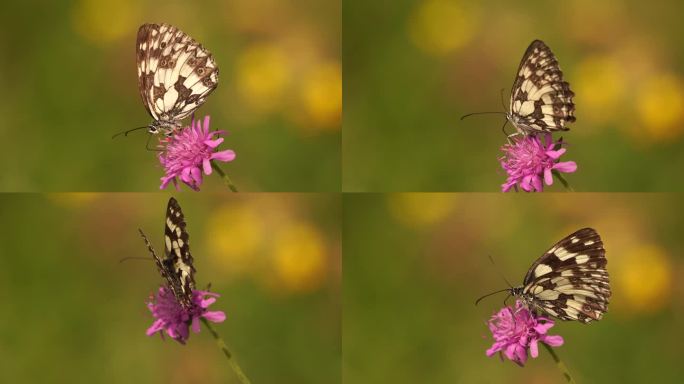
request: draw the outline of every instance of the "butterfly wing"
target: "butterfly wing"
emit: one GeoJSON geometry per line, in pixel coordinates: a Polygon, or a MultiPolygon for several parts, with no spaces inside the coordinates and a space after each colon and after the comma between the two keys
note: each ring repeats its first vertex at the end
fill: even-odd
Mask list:
{"type": "Polygon", "coordinates": [[[555,317],[565,320],[576,320],[587,323],[593,320],[600,320],[606,311],[611,293],[608,274],[606,270],[607,261],[601,238],[595,230],[590,228],[583,228],[561,240],[551,248],[532,265],[524,279],[522,295],[532,302],[533,306],[555,317]]]}
{"type": "Polygon", "coordinates": [[[176,27],[166,24],[144,24],[139,29],[136,43],[139,91],[146,109],[155,120],[180,121],[196,110],[214,90],[218,84],[218,68],[211,53],[193,39],[176,27]]]}
{"type": "Polygon", "coordinates": [[[509,113],[512,123],[520,130],[527,132],[540,132],[563,131],[568,130],[566,124],[575,121],[574,113],[575,109],[572,99],[574,94],[570,89],[569,83],[563,80],[563,75],[555,56],[544,42],[536,40],[530,44],[522,58],[515,81],[512,87],[509,113]]]}
{"type": "Polygon", "coordinates": [[[190,306],[192,299],[192,292],[195,287],[193,259],[189,249],[189,236],[186,230],[186,225],[182,211],[178,203],[174,198],[170,198],[168,204],[167,208],[164,239],[165,241],[165,258],[163,263],[172,276],[170,283],[175,295],[184,306],[190,306]]]}

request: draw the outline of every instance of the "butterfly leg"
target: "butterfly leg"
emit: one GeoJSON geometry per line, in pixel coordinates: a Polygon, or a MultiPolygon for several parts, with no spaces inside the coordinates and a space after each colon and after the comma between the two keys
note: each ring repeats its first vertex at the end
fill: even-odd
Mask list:
{"type": "Polygon", "coordinates": [[[150,148],[149,146],[151,139],[154,135],[150,134],[146,143],[146,150],[150,151],[159,152],[163,152],[163,150],[158,148],[150,148]]]}

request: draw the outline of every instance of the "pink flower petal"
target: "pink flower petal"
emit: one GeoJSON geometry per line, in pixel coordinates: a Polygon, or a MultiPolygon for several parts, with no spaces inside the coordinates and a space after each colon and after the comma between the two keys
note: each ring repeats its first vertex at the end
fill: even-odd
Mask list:
{"type": "Polygon", "coordinates": [[[217,299],[214,297],[210,297],[203,300],[202,300],[200,305],[205,308],[209,306],[214,303],[217,299]]]}
{"type": "Polygon", "coordinates": [[[198,190],[203,181],[202,172],[209,176],[212,172],[211,166],[206,162],[213,160],[226,162],[231,161],[236,157],[233,150],[215,151],[218,146],[224,142],[224,138],[218,137],[225,131],[210,131],[210,116],[206,115],[203,121],[195,120],[188,126],[182,129],[172,136],[160,139],[160,145],[163,150],[158,157],[160,163],[165,170],[165,174],[161,181],[160,189],[165,189],[172,180],[177,188],[177,180],[181,181],[194,190],[198,190]]]}
{"type": "Polygon", "coordinates": [[[501,149],[504,154],[499,160],[502,168],[506,171],[508,178],[502,186],[502,192],[509,192],[515,184],[523,190],[528,192],[533,191],[542,192],[544,184],[552,185],[553,177],[549,172],[554,169],[564,172],[573,172],[577,169],[575,162],[558,162],[559,159],[568,149],[560,147],[564,144],[561,140],[554,142],[551,134],[528,135],[514,140],[510,143],[504,145],[501,149]],[[574,168],[569,164],[575,164],[574,168]]]}
{"type": "Polygon", "coordinates": [[[212,171],[213,171],[211,165],[210,160],[212,159],[204,159],[203,162],[203,169],[205,174],[207,175],[211,175],[212,171]]]}
{"type": "Polygon", "coordinates": [[[544,181],[546,185],[550,185],[549,186],[553,184],[553,177],[552,173],[550,169],[545,169],[544,172],[544,181]]]}
{"type": "Polygon", "coordinates": [[[146,334],[150,336],[156,333],[162,334],[165,332],[168,336],[182,344],[186,341],[189,336],[190,329],[196,333],[200,331],[200,318],[204,317],[213,322],[220,322],[225,320],[225,314],[221,311],[208,311],[207,307],[215,302],[218,295],[207,291],[193,291],[192,298],[192,305],[186,308],[177,301],[177,299],[170,289],[166,287],[161,287],[152,301],[148,302],[148,307],[155,319],[151,327],[147,329],[146,334]]]}
{"type": "Polygon", "coordinates": [[[554,326],[554,323],[552,322],[539,322],[534,328],[535,331],[540,334],[545,334],[550,328],[554,326]]]}
{"type": "Polygon", "coordinates": [[[199,317],[193,317],[191,325],[191,328],[194,333],[199,333],[201,329],[200,324],[199,317]]]}
{"type": "Polygon", "coordinates": [[[534,175],[527,175],[522,178],[522,179],[520,186],[524,191],[530,191],[533,189],[532,184],[532,180],[534,177],[534,175]]]}
{"type": "Polygon", "coordinates": [[[487,324],[495,341],[491,347],[486,351],[486,356],[492,356],[498,351],[502,351],[501,355],[521,366],[525,364],[529,356],[536,358],[539,354],[538,341],[544,342],[552,346],[558,346],[562,344],[562,336],[550,336],[545,333],[555,324],[552,320],[536,314],[528,309],[527,305],[523,301],[517,300],[514,308],[504,307],[489,320],[487,324]]]}
{"type": "Polygon", "coordinates": [[[571,173],[576,171],[577,169],[577,164],[573,161],[570,161],[566,162],[561,162],[557,163],[553,166],[553,170],[554,168],[560,172],[567,173],[571,173]]]}
{"type": "Polygon", "coordinates": [[[220,311],[208,311],[202,316],[204,317],[208,320],[212,322],[217,323],[223,322],[226,318],[226,316],[224,312],[220,311]]]}
{"type": "Polygon", "coordinates": [[[533,186],[535,191],[539,192],[543,191],[543,187],[541,177],[537,176],[539,175],[534,175],[532,178],[532,184],[533,186]]]}
{"type": "Polygon", "coordinates": [[[556,346],[560,346],[563,345],[564,341],[563,337],[558,335],[554,335],[552,336],[545,336],[542,341],[548,345],[556,347],[556,346]]]}
{"type": "Polygon", "coordinates": [[[486,356],[490,357],[496,353],[501,349],[497,342],[493,346],[486,351],[486,356]]]}
{"type": "Polygon", "coordinates": [[[206,145],[209,147],[214,148],[218,147],[224,140],[224,138],[217,138],[219,139],[211,140],[205,140],[204,143],[206,145]]]}
{"type": "Polygon", "coordinates": [[[556,159],[557,159],[561,156],[566,152],[566,148],[561,148],[557,150],[550,150],[546,151],[546,155],[555,160],[556,159]]]}
{"type": "Polygon", "coordinates": [[[534,358],[538,357],[538,344],[537,339],[533,339],[530,344],[530,355],[534,358]]]}
{"type": "Polygon", "coordinates": [[[225,151],[216,152],[212,155],[211,159],[219,160],[225,162],[229,162],[234,160],[236,156],[235,152],[231,150],[223,150],[225,151]]]}

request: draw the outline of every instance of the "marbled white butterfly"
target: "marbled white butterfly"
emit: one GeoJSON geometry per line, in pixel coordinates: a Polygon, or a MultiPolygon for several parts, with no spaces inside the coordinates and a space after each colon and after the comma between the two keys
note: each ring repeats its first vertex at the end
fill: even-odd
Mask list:
{"type": "Polygon", "coordinates": [[[189,248],[189,236],[186,230],[186,224],[184,220],[184,216],[177,201],[173,197],[169,199],[167,208],[165,226],[165,251],[163,259],[158,256],[143,231],[139,230],[144,240],[156,263],[159,271],[162,276],[166,280],[168,288],[172,291],[179,303],[186,308],[190,308],[192,304],[192,293],[195,286],[194,276],[195,270],[192,257],[189,248]]]}
{"type": "Polygon", "coordinates": [[[562,320],[575,320],[585,323],[595,320],[600,320],[607,309],[611,292],[608,274],[606,270],[607,261],[601,238],[593,228],[583,228],[561,240],[534,262],[528,271],[521,286],[505,289],[511,294],[526,303],[531,310],[537,310],[562,320]]]}
{"type": "Polygon", "coordinates": [[[185,33],[173,26],[166,24],[145,24],[139,27],[136,44],[139,91],[145,107],[154,120],[147,128],[150,133],[161,132],[167,136],[172,134],[182,126],[181,121],[193,113],[206,99],[218,85],[218,67],[210,52],[185,33]]]}
{"type": "Polygon", "coordinates": [[[556,58],[547,45],[538,39],[530,44],[522,58],[511,92],[509,111],[506,116],[513,126],[522,134],[538,132],[564,131],[569,129],[564,125],[575,121],[574,113],[575,107],[572,100],[574,93],[570,90],[569,83],[563,80],[563,75],[556,58]]]}
{"type": "Polygon", "coordinates": [[[535,40],[528,46],[519,66],[516,78],[511,89],[509,112],[484,112],[472,113],[462,116],[461,120],[469,116],[479,114],[505,114],[506,118],[517,130],[516,134],[524,135],[539,132],[565,131],[570,129],[564,125],[575,121],[574,113],[575,109],[572,99],[574,95],[569,86],[564,80],[556,58],[549,48],[541,40],[535,40]]]}

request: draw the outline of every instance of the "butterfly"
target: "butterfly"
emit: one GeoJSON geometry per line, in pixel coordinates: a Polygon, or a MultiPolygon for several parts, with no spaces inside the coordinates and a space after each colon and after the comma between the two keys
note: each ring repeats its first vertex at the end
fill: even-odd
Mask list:
{"type": "Polygon", "coordinates": [[[577,231],[559,241],[532,264],[525,277],[521,286],[513,287],[505,290],[525,303],[528,308],[539,311],[562,320],[575,320],[584,323],[600,320],[607,309],[611,292],[608,272],[606,270],[607,261],[602,241],[598,233],[593,228],[585,228],[577,231]]]}
{"type": "Polygon", "coordinates": [[[190,115],[205,102],[206,98],[215,90],[218,84],[218,67],[211,53],[189,36],[177,28],[168,24],[144,24],[139,28],[136,42],[138,85],[141,98],[146,109],[154,120],[147,128],[149,132],[155,134],[161,132],[168,137],[182,127],[181,121],[190,115]]]}
{"type": "Polygon", "coordinates": [[[563,80],[563,74],[560,69],[558,61],[547,45],[539,40],[535,40],[529,46],[523,56],[514,82],[511,91],[509,110],[506,114],[506,118],[517,130],[521,134],[540,132],[564,131],[569,130],[565,125],[576,120],[574,116],[575,107],[572,100],[574,94],[570,89],[569,83],[563,80]]]}
{"type": "Polygon", "coordinates": [[[181,208],[176,200],[173,197],[169,199],[166,212],[165,229],[165,250],[163,258],[159,257],[156,253],[148,239],[141,229],[139,231],[155,261],[159,271],[162,276],[166,281],[168,287],[173,293],[177,300],[184,308],[189,309],[192,305],[192,293],[195,288],[193,258],[189,249],[189,236],[186,230],[186,225],[181,208]]]}

